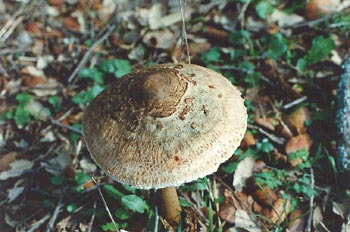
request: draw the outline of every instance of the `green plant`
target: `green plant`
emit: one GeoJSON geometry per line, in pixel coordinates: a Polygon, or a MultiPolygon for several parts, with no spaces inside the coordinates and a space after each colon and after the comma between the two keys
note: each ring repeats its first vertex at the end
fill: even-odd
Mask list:
{"type": "Polygon", "coordinates": [[[308,70],[307,69],[308,66],[315,64],[319,62],[330,54],[331,50],[335,47],[335,44],[332,38],[326,38],[321,35],[319,36],[318,36],[313,39],[311,48],[309,49],[307,54],[303,57],[298,59],[297,62],[296,66],[299,73],[303,73],[308,70]]]}
{"type": "Polygon", "coordinates": [[[265,19],[273,12],[275,8],[274,7],[269,1],[260,1],[257,5],[256,3],[255,9],[257,14],[260,18],[265,19]]]}
{"type": "Polygon", "coordinates": [[[17,103],[17,104],[15,108],[9,110],[4,114],[5,118],[9,120],[13,119],[18,127],[22,127],[27,124],[32,120],[36,120],[40,118],[41,114],[50,115],[50,111],[47,108],[43,107],[38,103],[34,103],[34,98],[31,94],[27,93],[18,93],[15,98],[17,103]]]}

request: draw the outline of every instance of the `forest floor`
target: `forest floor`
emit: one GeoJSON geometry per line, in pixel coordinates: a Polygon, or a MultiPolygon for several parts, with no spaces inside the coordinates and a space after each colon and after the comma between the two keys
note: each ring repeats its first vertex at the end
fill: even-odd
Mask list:
{"type": "Polygon", "coordinates": [[[0,0],[0,220],[0,231],[165,231],[170,229],[166,221],[159,216],[152,200],[152,191],[139,190],[115,182],[96,166],[87,150],[81,131],[81,122],[83,111],[90,101],[112,81],[138,68],[160,63],[188,62],[182,31],[182,14],[185,21],[191,63],[205,66],[223,74],[241,91],[248,111],[248,128],[240,147],[214,174],[179,187],[178,191],[183,211],[179,231],[350,231],[350,188],[339,176],[339,162],[346,162],[338,157],[336,120],[338,84],[340,77],[349,76],[350,68],[341,66],[349,53],[350,39],[350,1],[287,1],[251,0],[185,1],[181,10],[179,1],[76,0],[18,1],[0,0]],[[318,11],[317,4],[324,4],[318,11]]]}

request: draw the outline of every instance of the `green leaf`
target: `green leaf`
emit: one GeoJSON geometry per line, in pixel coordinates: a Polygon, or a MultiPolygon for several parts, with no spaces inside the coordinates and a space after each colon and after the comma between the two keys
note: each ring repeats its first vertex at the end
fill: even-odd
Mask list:
{"type": "MultiPolygon", "coordinates": [[[[70,141],[75,142],[79,139],[81,138],[81,134],[79,134],[75,132],[70,132],[68,136],[70,141]]],[[[73,128],[81,130],[82,128],[82,127],[81,123],[76,123],[72,124],[72,126],[73,128]]]]}
{"type": "Polygon", "coordinates": [[[124,188],[126,190],[131,193],[135,194],[136,192],[136,188],[126,184],[122,184],[122,185],[124,188]]]}
{"type": "Polygon", "coordinates": [[[115,200],[119,200],[125,195],[117,189],[112,185],[104,185],[103,188],[103,190],[105,190],[107,194],[114,198],[115,200]]]}
{"type": "Polygon", "coordinates": [[[269,41],[268,44],[269,48],[267,52],[268,56],[274,59],[276,59],[283,55],[288,49],[288,46],[286,41],[282,35],[281,33],[276,33],[271,36],[268,41],[269,41]]]}
{"type": "Polygon", "coordinates": [[[110,74],[114,73],[116,69],[115,68],[114,64],[113,63],[113,59],[108,60],[103,61],[99,64],[99,68],[103,71],[107,73],[111,73],[110,74]]]}
{"type": "Polygon", "coordinates": [[[257,149],[262,151],[266,153],[268,153],[272,151],[273,150],[273,146],[269,141],[267,138],[264,138],[262,141],[256,144],[257,149]]]}
{"type": "Polygon", "coordinates": [[[55,108],[61,107],[60,106],[61,102],[60,101],[58,97],[59,96],[54,95],[56,96],[52,96],[48,98],[48,103],[50,104],[55,108]]]}
{"type": "Polygon", "coordinates": [[[251,40],[249,32],[245,30],[239,30],[231,33],[229,37],[229,41],[232,45],[236,46],[241,45],[243,45],[248,42],[249,44],[251,41],[251,40]]]}
{"type": "Polygon", "coordinates": [[[129,210],[125,208],[121,207],[119,208],[115,211],[115,215],[118,219],[122,220],[126,220],[130,218],[133,214],[134,213],[129,210]]]}
{"type": "Polygon", "coordinates": [[[305,57],[303,58],[299,58],[297,61],[296,67],[298,72],[301,73],[302,73],[306,70],[307,66],[307,59],[306,61],[305,57]]]}
{"type": "Polygon", "coordinates": [[[114,61],[114,65],[116,69],[114,73],[115,76],[119,78],[131,72],[132,70],[130,63],[130,61],[126,60],[119,59],[115,59],[114,61]]]}
{"type": "Polygon", "coordinates": [[[77,205],[73,204],[70,204],[66,206],[66,208],[67,212],[71,213],[75,211],[77,209],[77,205]]]}
{"type": "Polygon", "coordinates": [[[149,207],[147,203],[147,202],[140,197],[136,195],[132,194],[133,195],[126,195],[121,198],[121,202],[124,207],[134,212],[143,213],[150,208],[149,207]]]}
{"type": "Polygon", "coordinates": [[[15,110],[14,119],[17,125],[22,126],[20,125],[24,125],[30,122],[30,113],[24,109],[24,107],[20,105],[21,106],[17,106],[17,108],[15,110]]]}
{"type": "Polygon", "coordinates": [[[92,69],[86,68],[84,69],[82,69],[79,74],[79,78],[83,79],[85,78],[92,79],[95,83],[99,85],[103,85],[104,81],[103,80],[104,74],[95,68],[90,68],[92,69]]]}
{"type": "Polygon", "coordinates": [[[64,177],[61,175],[56,175],[52,177],[51,176],[50,181],[51,183],[56,186],[62,185],[64,181],[64,177]]]}
{"type": "Polygon", "coordinates": [[[191,203],[190,203],[185,199],[183,197],[179,197],[179,202],[182,207],[191,207],[192,206],[191,203]]]}
{"type": "Polygon", "coordinates": [[[91,177],[85,173],[81,172],[77,172],[74,177],[74,181],[78,184],[80,185],[84,184],[88,181],[91,180],[91,177]]]}
{"type": "Polygon", "coordinates": [[[102,230],[105,231],[117,231],[117,229],[113,223],[112,222],[108,222],[110,223],[107,223],[101,226],[102,230]]]}
{"type": "Polygon", "coordinates": [[[25,106],[23,105],[27,105],[32,99],[33,101],[33,96],[27,93],[21,93],[16,95],[16,100],[20,103],[18,104],[25,106]]]}
{"type": "Polygon", "coordinates": [[[260,1],[256,6],[256,8],[255,9],[257,14],[260,18],[265,19],[273,12],[275,8],[274,7],[270,2],[266,1],[260,1]]]}
{"type": "Polygon", "coordinates": [[[102,62],[101,62],[99,67],[105,72],[112,74],[119,78],[120,77],[131,72],[132,70],[131,65],[129,60],[119,59],[109,59],[111,60],[106,60],[102,62]]]}
{"type": "Polygon", "coordinates": [[[273,171],[264,171],[260,173],[255,173],[254,175],[256,182],[260,185],[265,185],[269,188],[273,190],[274,189],[277,187],[282,185],[282,182],[278,179],[273,171]]]}
{"type": "Polygon", "coordinates": [[[322,36],[318,36],[312,40],[312,46],[309,51],[306,57],[305,57],[307,61],[309,64],[313,64],[317,63],[329,55],[331,51],[335,46],[333,39],[329,38],[325,38],[322,36]]]}
{"type": "Polygon", "coordinates": [[[72,98],[72,101],[77,104],[86,104],[90,102],[93,99],[101,92],[102,92],[104,88],[102,86],[95,84],[93,87],[86,91],[81,92],[76,95],[72,98]]]}
{"type": "Polygon", "coordinates": [[[201,58],[205,63],[218,62],[220,61],[220,57],[221,55],[218,47],[212,47],[212,48],[207,51],[207,52],[203,54],[201,58]]]}

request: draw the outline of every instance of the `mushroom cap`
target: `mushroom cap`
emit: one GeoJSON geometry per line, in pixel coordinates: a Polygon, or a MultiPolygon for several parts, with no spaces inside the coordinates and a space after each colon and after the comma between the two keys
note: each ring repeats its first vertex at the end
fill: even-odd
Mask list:
{"type": "Polygon", "coordinates": [[[221,163],[230,158],[238,146],[245,132],[247,124],[247,112],[239,91],[222,75],[211,70],[197,65],[189,64],[162,64],[140,69],[121,78],[112,83],[89,104],[83,116],[83,131],[87,146],[93,158],[98,165],[117,181],[144,189],[178,186],[184,183],[192,181],[210,174],[216,171],[221,163]]]}

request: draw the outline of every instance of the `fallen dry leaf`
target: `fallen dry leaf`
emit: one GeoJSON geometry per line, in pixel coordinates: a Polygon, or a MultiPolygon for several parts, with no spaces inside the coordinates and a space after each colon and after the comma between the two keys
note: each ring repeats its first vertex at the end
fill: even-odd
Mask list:
{"type": "Polygon", "coordinates": [[[176,36],[169,30],[165,29],[166,30],[152,31],[146,33],[142,41],[150,47],[158,48],[162,49],[166,49],[171,47],[175,44],[175,40],[176,36]]]}
{"type": "Polygon", "coordinates": [[[257,124],[272,131],[276,130],[275,129],[275,127],[278,123],[278,122],[275,118],[267,117],[257,117],[254,119],[257,124]]]}
{"type": "Polygon", "coordinates": [[[25,76],[22,78],[22,82],[25,86],[32,87],[37,86],[37,85],[45,83],[47,81],[46,78],[33,76],[25,76]]]}
{"type": "Polygon", "coordinates": [[[266,165],[264,161],[258,160],[256,161],[255,161],[253,169],[253,172],[257,173],[262,171],[265,167],[266,165]]]}
{"type": "Polygon", "coordinates": [[[65,0],[49,0],[48,3],[53,6],[60,7],[64,4],[65,0]]]}
{"type": "Polygon", "coordinates": [[[258,226],[257,222],[252,219],[254,218],[250,216],[247,211],[239,209],[237,209],[235,215],[235,228],[242,228],[247,230],[250,232],[261,232],[261,228],[258,226]]]}
{"type": "Polygon", "coordinates": [[[234,197],[232,193],[232,192],[225,190],[224,195],[225,195],[225,199],[223,203],[220,205],[219,216],[221,219],[230,223],[234,223],[235,218],[236,206],[234,197]]]}
{"type": "Polygon", "coordinates": [[[274,202],[272,210],[271,209],[270,219],[273,223],[278,224],[284,221],[289,213],[290,207],[290,201],[282,198],[279,198],[274,202]]]}
{"type": "Polygon", "coordinates": [[[289,232],[297,232],[302,231],[304,230],[306,218],[305,219],[304,211],[300,209],[296,209],[290,213],[288,217],[289,217],[288,221],[291,222],[288,224],[288,228],[289,232]]]}
{"type": "Polygon", "coordinates": [[[15,152],[10,152],[4,155],[0,158],[0,171],[4,171],[10,169],[11,166],[10,165],[12,162],[16,160],[17,153],[15,152]]]}
{"type": "MultiPolygon", "coordinates": [[[[301,134],[291,138],[287,143],[285,147],[285,150],[287,154],[290,154],[302,149],[307,149],[305,150],[309,151],[312,143],[311,139],[310,139],[308,134],[301,134]]],[[[303,161],[302,159],[298,157],[298,158],[291,160],[292,159],[288,159],[290,163],[293,167],[297,166],[297,165],[302,163],[303,161]]]]}
{"type": "Polygon", "coordinates": [[[256,142],[254,138],[254,136],[250,131],[246,131],[246,132],[241,143],[240,147],[244,149],[244,148],[248,148],[249,146],[253,146],[257,143],[256,142]]]}
{"type": "Polygon", "coordinates": [[[236,191],[242,191],[245,186],[246,183],[246,179],[252,176],[254,164],[255,162],[254,158],[252,156],[248,156],[250,157],[247,157],[241,161],[240,161],[234,174],[233,185],[236,191]]]}
{"type": "Polygon", "coordinates": [[[18,187],[14,187],[10,189],[8,189],[8,198],[9,202],[11,202],[17,199],[17,197],[19,197],[23,192],[25,188],[22,186],[18,187]]]}
{"type": "Polygon", "coordinates": [[[315,19],[331,13],[335,11],[339,2],[339,0],[312,0],[306,5],[305,10],[305,16],[309,19],[315,19]]]}
{"type": "Polygon", "coordinates": [[[26,171],[32,168],[34,165],[33,161],[21,159],[17,160],[16,160],[11,163],[10,164],[10,169],[0,172],[0,180],[6,180],[10,178],[19,176],[23,174],[26,171]]]}
{"type": "Polygon", "coordinates": [[[295,127],[299,134],[304,134],[306,131],[306,127],[305,122],[310,119],[310,113],[306,107],[302,107],[298,109],[291,114],[288,119],[291,125],[295,127]]]}
{"type": "Polygon", "coordinates": [[[77,18],[71,17],[66,17],[64,20],[64,26],[68,29],[74,31],[79,31],[81,26],[80,25],[77,18]]]}
{"type": "Polygon", "coordinates": [[[272,190],[268,188],[268,187],[264,185],[261,189],[259,188],[257,189],[251,194],[255,201],[256,201],[261,205],[267,207],[272,206],[275,201],[276,201],[278,197],[276,193],[272,190]]]}

